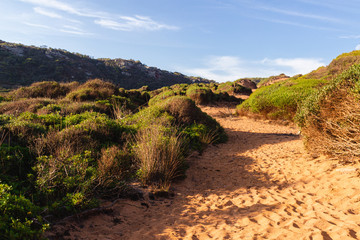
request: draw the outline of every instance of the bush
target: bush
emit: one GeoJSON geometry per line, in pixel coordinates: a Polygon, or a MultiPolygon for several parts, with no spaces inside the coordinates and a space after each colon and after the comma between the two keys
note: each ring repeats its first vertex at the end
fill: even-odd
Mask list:
{"type": "Polygon", "coordinates": [[[352,161],[360,156],[360,105],[359,101],[360,97],[360,65],[355,65],[334,80],[327,86],[310,96],[302,107],[297,113],[296,120],[301,128],[302,133],[305,137],[305,142],[308,149],[313,152],[322,153],[341,158],[345,158],[352,161]]]}
{"type": "Polygon", "coordinates": [[[58,198],[63,200],[61,201],[68,199],[70,195],[81,197],[81,202],[79,201],[70,205],[70,209],[65,209],[70,213],[77,209],[78,210],[87,208],[86,205],[92,203],[87,196],[92,194],[90,193],[94,187],[97,176],[96,169],[92,166],[94,161],[91,157],[91,151],[85,151],[83,153],[69,157],[63,156],[42,156],[38,157],[38,162],[35,169],[37,175],[36,184],[46,203],[51,205],[52,207],[51,211],[59,212],[63,206],[56,204],[58,198]]]}
{"type": "Polygon", "coordinates": [[[266,118],[275,119],[288,120],[292,121],[299,107],[305,99],[323,85],[327,81],[314,79],[291,79],[257,89],[250,97],[241,104],[237,106],[237,114],[242,115],[259,115],[266,118]]]}
{"type": "Polygon", "coordinates": [[[69,85],[65,84],[61,84],[57,82],[53,81],[44,81],[42,82],[37,82],[30,85],[32,86],[26,87],[22,87],[9,93],[9,95],[13,97],[14,99],[25,98],[50,98],[54,99],[64,97],[70,90],[70,89],[69,85]]]}
{"type": "Polygon", "coordinates": [[[93,79],[95,80],[90,80],[83,84],[79,86],[74,90],[67,94],[66,97],[68,100],[77,101],[87,101],[96,100],[109,99],[112,95],[116,95],[118,92],[118,90],[113,83],[103,81],[99,79],[93,79]]]}
{"type": "Polygon", "coordinates": [[[217,92],[225,92],[229,94],[243,94],[250,95],[252,92],[252,90],[243,86],[236,82],[228,82],[224,83],[221,83],[217,88],[217,92]]]}
{"type": "Polygon", "coordinates": [[[186,151],[185,146],[185,142],[180,134],[176,132],[162,127],[162,126],[153,125],[139,131],[136,136],[135,139],[136,144],[134,149],[135,155],[139,165],[139,176],[143,184],[156,183],[163,189],[168,190],[171,180],[184,174],[184,154],[186,151]]]}
{"type": "Polygon", "coordinates": [[[43,108],[51,104],[54,104],[55,102],[54,100],[45,98],[31,98],[29,99],[23,99],[10,102],[4,102],[0,104],[0,114],[11,114],[16,116],[19,115],[24,112],[29,112],[36,113],[38,110],[43,108]]]}
{"type": "Polygon", "coordinates": [[[0,184],[0,239],[27,239],[32,240],[43,239],[42,235],[49,225],[44,223],[40,215],[40,208],[36,207],[31,201],[22,196],[15,195],[11,193],[11,187],[5,184],[0,184]]]}
{"type": "Polygon", "coordinates": [[[126,148],[122,149],[115,145],[110,147],[102,149],[101,153],[101,157],[98,161],[98,168],[99,178],[102,183],[102,185],[106,186],[110,184],[110,185],[114,183],[114,181],[122,181],[131,178],[132,163],[133,165],[132,157],[126,148]]]}
{"type": "Polygon", "coordinates": [[[213,95],[212,91],[209,88],[205,87],[200,87],[196,85],[190,85],[186,92],[186,96],[187,96],[191,99],[197,104],[206,104],[211,102],[213,95]]]}
{"type": "Polygon", "coordinates": [[[155,96],[150,99],[148,104],[150,105],[148,106],[152,106],[159,103],[159,102],[163,101],[168,98],[174,96],[178,95],[175,91],[171,90],[166,90],[168,91],[164,91],[155,96]]]}

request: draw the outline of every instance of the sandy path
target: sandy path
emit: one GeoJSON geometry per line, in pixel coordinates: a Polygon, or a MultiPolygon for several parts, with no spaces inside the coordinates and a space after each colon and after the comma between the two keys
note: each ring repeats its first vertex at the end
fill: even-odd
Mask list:
{"type": "Polygon", "coordinates": [[[65,226],[56,226],[57,230],[67,228],[65,239],[225,239],[342,239],[360,239],[360,180],[356,169],[360,169],[360,165],[343,166],[336,162],[325,158],[308,155],[303,148],[303,144],[294,127],[274,125],[268,122],[241,118],[223,117],[230,110],[223,108],[206,107],[202,109],[218,120],[228,133],[229,137],[228,143],[210,147],[200,156],[190,157],[190,168],[187,173],[187,179],[172,186],[176,194],[175,198],[138,201],[122,200],[116,203],[111,211],[76,222],[69,223],[65,226]]]}

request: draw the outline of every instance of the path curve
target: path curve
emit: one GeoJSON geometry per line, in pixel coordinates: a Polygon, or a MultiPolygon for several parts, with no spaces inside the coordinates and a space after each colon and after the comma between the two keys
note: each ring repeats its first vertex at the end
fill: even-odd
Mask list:
{"type": "Polygon", "coordinates": [[[358,175],[360,165],[343,166],[336,161],[325,158],[307,154],[295,127],[275,125],[267,121],[255,120],[244,117],[232,117],[229,113],[233,110],[225,107],[204,107],[203,110],[215,118],[227,131],[230,139],[227,143],[209,147],[201,156],[195,155],[189,158],[190,166],[185,180],[179,183],[173,184],[173,189],[176,194],[174,198],[139,201],[122,200],[116,203],[111,211],[96,216],[92,216],[80,222],[71,222],[63,226],[55,226],[55,232],[63,231],[65,239],[185,239],[314,239],[360,239],[360,179],[358,175]]]}

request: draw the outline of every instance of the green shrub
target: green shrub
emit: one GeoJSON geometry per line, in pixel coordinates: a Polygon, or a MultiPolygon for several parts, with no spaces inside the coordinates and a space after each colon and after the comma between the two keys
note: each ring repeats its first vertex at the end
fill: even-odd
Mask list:
{"type": "Polygon", "coordinates": [[[272,119],[283,119],[292,121],[298,108],[306,98],[327,82],[323,80],[313,79],[290,79],[285,81],[284,81],[260,88],[255,91],[250,97],[237,107],[237,113],[241,115],[250,113],[251,114],[257,114],[272,119]]]}
{"type": "Polygon", "coordinates": [[[218,85],[217,89],[218,90],[216,91],[220,93],[225,92],[229,94],[245,94],[250,95],[252,92],[252,90],[241,85],[236,82],[226,82],[218,85]]]}
{"type": "Polygon", "coordinates": [[[159,103],[159,102],[163,101],[168,98],[174,96],[176,96],[177,95],[175,91],[171,90],[166,90],[168,91],[164,91],[155,96],[150,99],[148,104],[150,105],[148,106],[152,106],[159,103]]]}
{"type": "Polygon", "coordinates": [[[206,87],[202,87],[195,85],[190,85],[186,92],[186,96],[187,96],[191,99],[197,104],[206,104],[211,102],[213,95],[212,91],[208,88],[206,87]]]}
{"type": "Polygon", "coordinates": [[[0,184],[0,239],[25,239],[29,240],[42,239],[42,235],[49,225],[44,223],[40,214],[40,208],[36,207],[31,201],[22,196],[15,195],[11,193],[11,187],[5,184],[0,184]]]}
{"type": "Polygon", "coordinates": [[[13,97],[14,99],[27,98],[50,98],[54,99],[64,97],[70,90],[69,86],[68,85],[57,83],[59,82],[51,81],[45,81],[41,82],[37,82],[30,85],[32,86],[26,87],[22,87],[9,93],[9,95],[13,97]]]}
{"type": "MultiPolygon", "coordinates": [[[[56,156],[58,157],[50,156],[42,156],[38,157],[38,161],[34,169],[37,175],[36,184],[39,190],[46,202],[54,207],[53,201],[68,199],[70,195],[74,195],[79,194],[84,198],[91,194],[92,189],[94,188],[97,175],[96,169],[94,166],[94,160],[92,159],[90,150],[82,153],[68,157],[56,156]]],[[[81,204],[88,205],[91,201],[82,198],[82,201],[70,206],[76,207],[82,209],[87,207],[81,204]]],[[[53,211],[59,211],[56,207],[53,211]]],[[[60,208],[64,206],[59,206],[60,208]]]]}
{"type": "Polygon", "coordinates": [[[6,183],[17,187],[15,188],[20,190],[22,186],[23,188],[24,183],[27,179],[28,174],[31,172],[31,168],[35,161],[33,157],[30,153],[28,148],[17,146],[9,146],[3,143],[0,147],[0,180],[6,183]]]}
{"type": "Polygon", "coordinates": [[[118,93],[118,89],[116,88],[114,84],[97,79],[93,79],[95,80],[90,80],[83,84],[79,86],[74,90],[68,93],[66,96],[67,99],[73,101],[85,101],[98,100],[107,99],[111,98],[112,95],[116,95],[118,93]]]}

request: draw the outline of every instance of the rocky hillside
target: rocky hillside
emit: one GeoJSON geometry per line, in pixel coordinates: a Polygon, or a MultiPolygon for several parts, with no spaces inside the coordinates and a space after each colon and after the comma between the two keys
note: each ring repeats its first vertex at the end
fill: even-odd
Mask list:
{"type": "Polygon", "coordinates": [[[206,79],[186,76],[180,73],[176,73],[166,71],[153,67],[149,67],[143,64],[139,61],[119,59],[94,59],[88,56],[77,53],[72,53],[62,49],[56,49],[45,47],[27,46],[19,44],[5,42],[0,40],[0,87],[9,88],[13,88],[19,86],[27,86],[35,82],[49,80],[60,82],[66,82],[73,81],[84,82],[89,79],[98,78],[112,82],[121,87],[128,89],[139,88],[146,85],[151,89],[155,89],[179,83],[212,82],[206,79]]]}

